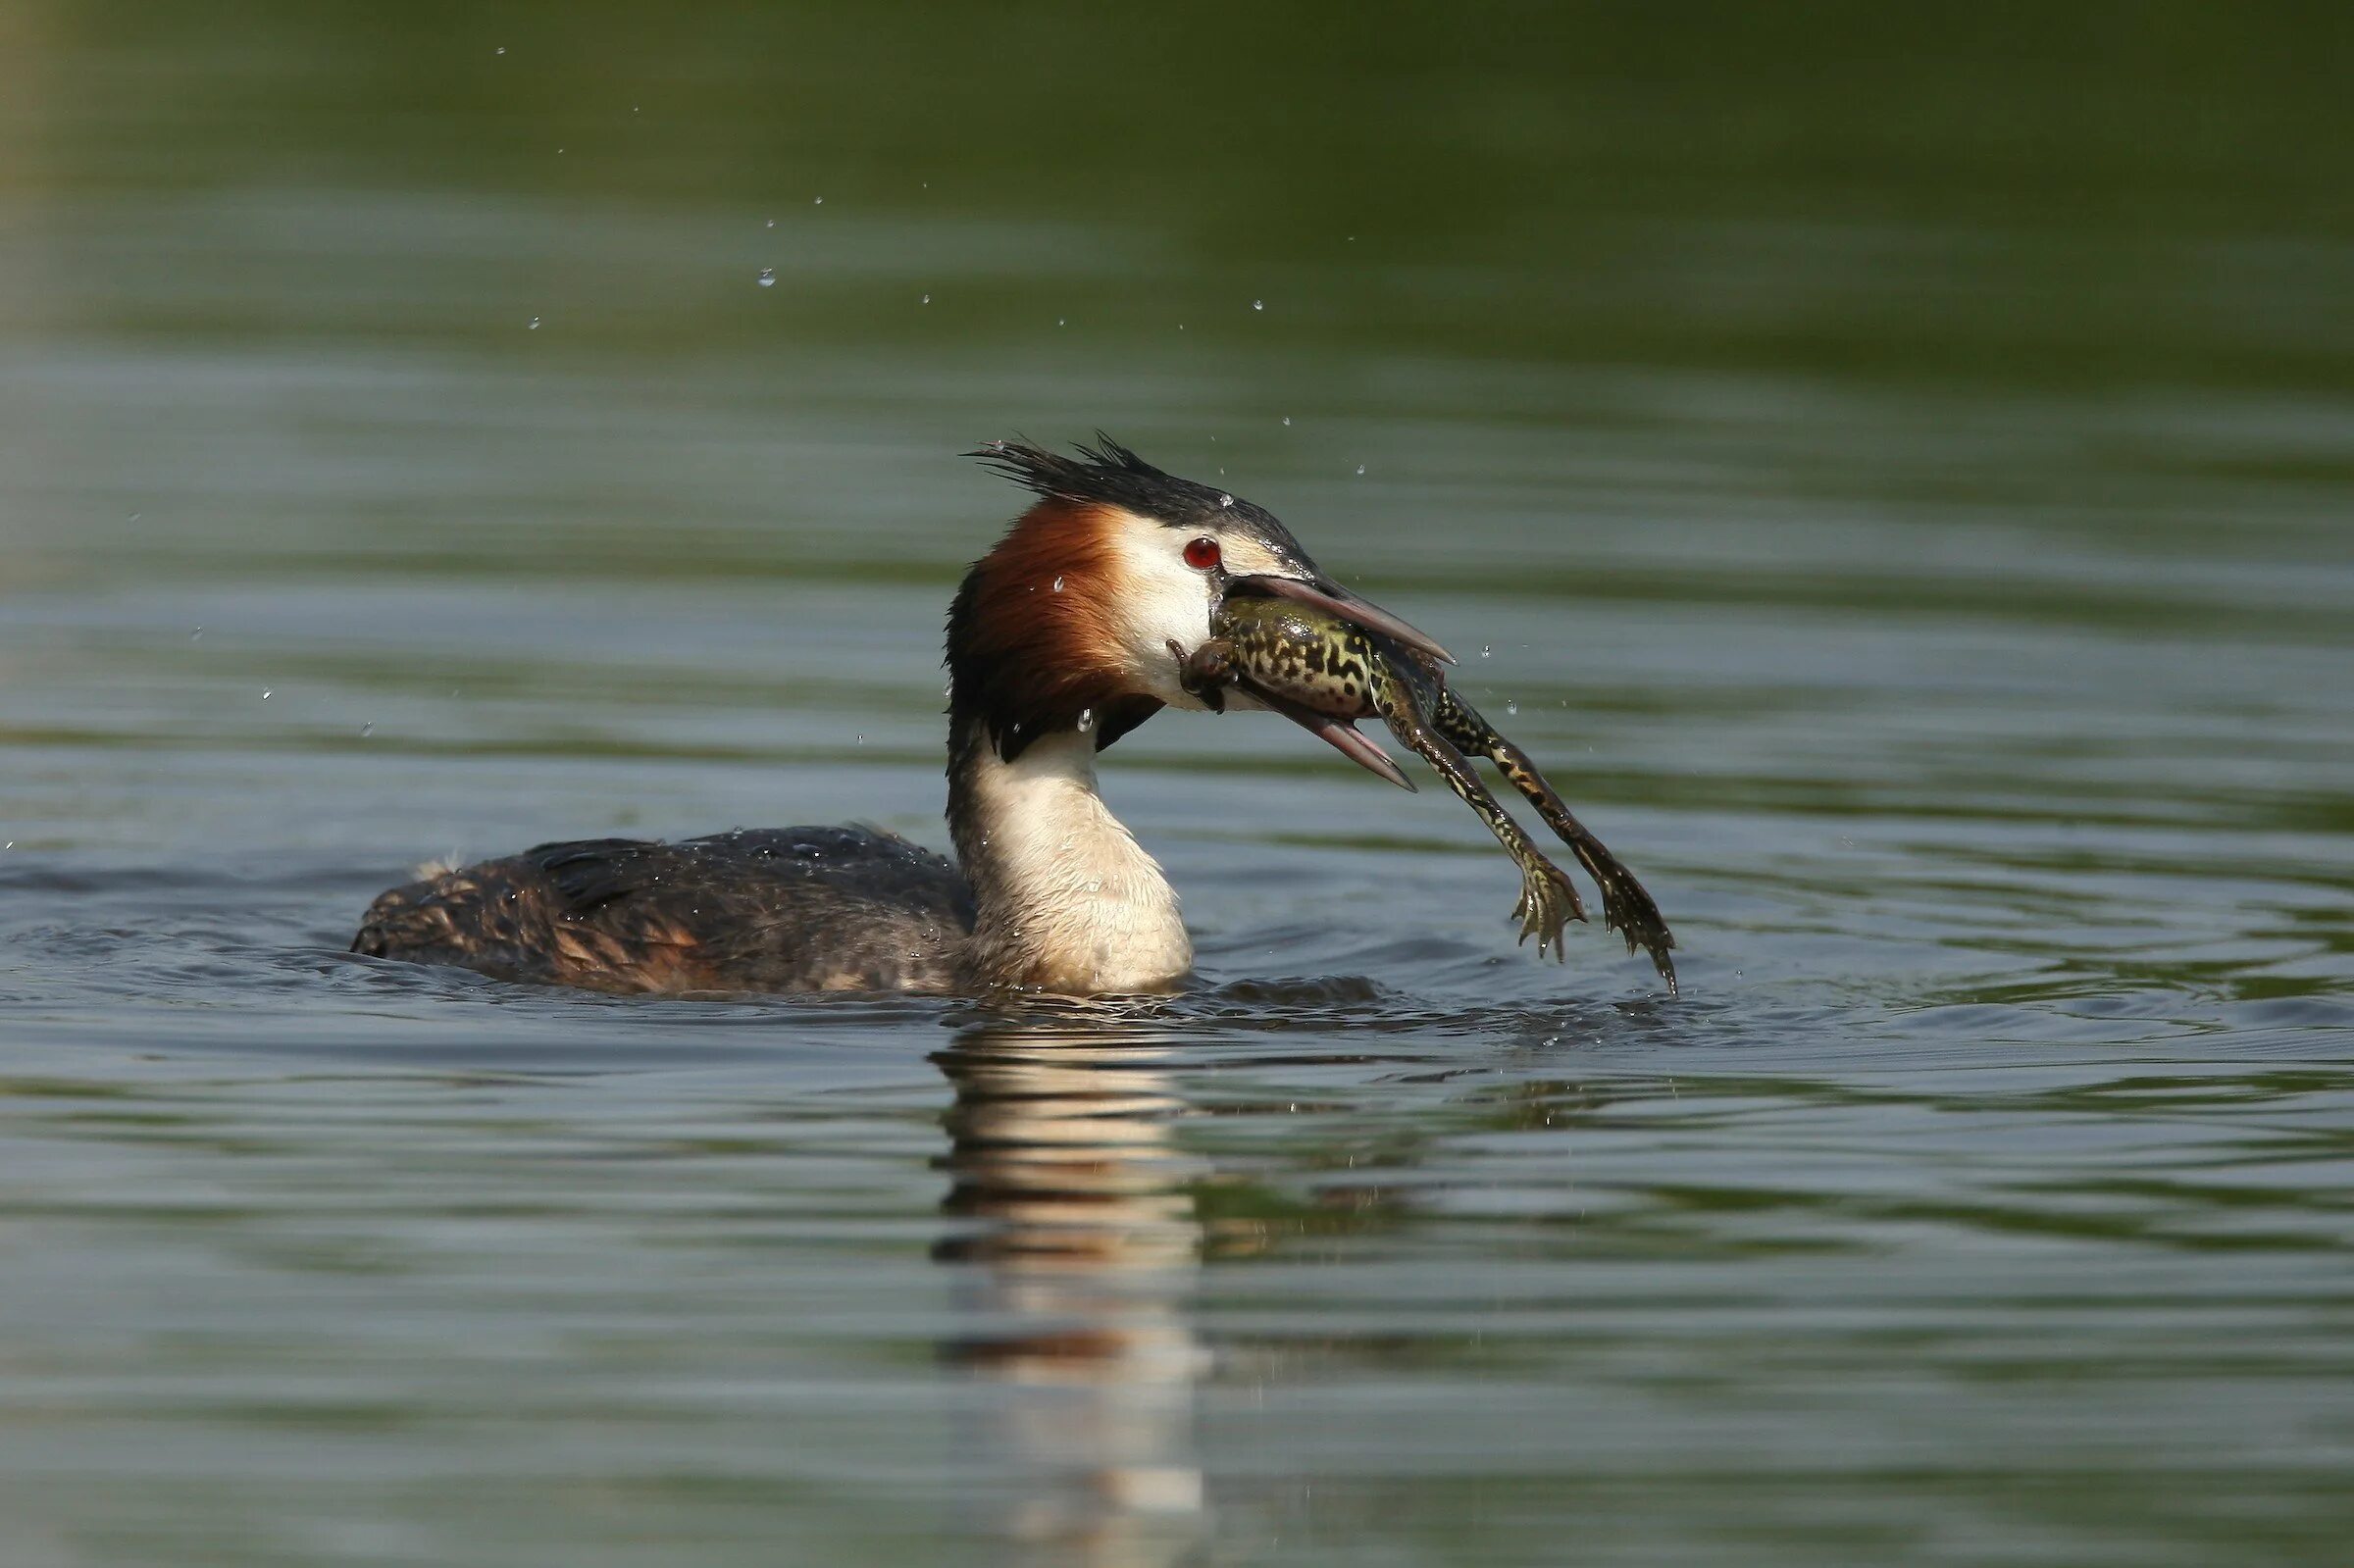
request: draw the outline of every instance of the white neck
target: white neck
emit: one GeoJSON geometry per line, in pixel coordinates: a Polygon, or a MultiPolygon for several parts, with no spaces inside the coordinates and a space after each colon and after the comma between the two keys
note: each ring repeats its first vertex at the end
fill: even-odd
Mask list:
{"type": "Polygon", "coordinates": [[[978,900],[973,966],[983,981],[1010,982],[1074,995],[1131,993],[1166,990],[1191,968],[1192,951],[1176,896],[1158,866],[1109,811],[1097,791],[1092,733],[1062,732],[1041,735],[1008,764],[979,735],[956,762],[950,813],[959,852],[978,900]]]}

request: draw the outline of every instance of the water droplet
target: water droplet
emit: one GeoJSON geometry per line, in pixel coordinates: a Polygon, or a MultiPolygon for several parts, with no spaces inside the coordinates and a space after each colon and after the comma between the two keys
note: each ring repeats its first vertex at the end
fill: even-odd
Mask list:
{"type": "Polygon", "coordinates": [[[1065,586],[1065,578],[1059,575],[1052,582],[1053,591],[1059,593],[1063,591],[1065,586]]]}
{"type": "Polygon", "coordinates": [[[541,323],[541,318],[536,316],[531,318],[528,324],[528,329],[535,330],[539,329],[541,323]]]}
{"type": "Polygon", "coordinates": [[[1483,644],[1481,650],[1480,657],[1485,658],[1492,657],[1492,646],[1483,644]]]}
{"type": "Polygon", "coordinates": [[[776,220],[770,217],[765,223],[765,228],[773,229],[776,226],[776,220]]]}
{"type": "Polygon", "coordinates": [[[1253,305],[1254,311],[1263,311],[1264,307],[1263,300],[1254,300],[1253,305]]]}
{"type": "Polygon", "coordinates": [[[1292,427],[1293,421],[1291,417],[1286,416],[1282,420],[1282,425],[1287,428],[1292,427]]]}
{"type": "Polygon", "coordinates": [[[267,700],[273,693],[273,689],[267,688],[262,691],[261,696],[263,700],[267,700]]]}
{"type": "Polygon", "coordinates": [[[921,295],[921,303],[928,306],[932,301],[932,297],[928,292],[921,295]]]}
{"type": "Polygon", "coordinates": [[[1056,326],[1060,328],[1067,325],[1067,318],[1058,318],[1056,326]]]}
{"type": "Polygon", "coordinates": [[[773,268],[761,268],[756,280],[759,286],[766,288],[775,286],[776,279],[773,268]]]}
{"type": "Polygon", "coordinates": [[[1519,710],[1516,701],[1510,700],[1507,700],[1506,709],[1508,716],[1517,715],[1519,710]]]}
{"type": "Polygon", "coordinates": [[[952,696],[953,690],[953,683],[951,679],[949,682],[944,683],[943,694],[944,698],[952,696]]]}
{"type": "Polygon", "coordinates": [[[1100,892],[1102,885],[1101,879],[1091,879],[1084,885],[1086,892],[1093,893],[1100,892]]]}
{"type": "Polygon", "coordinates": [[[1083,733],[1091,731],[1095,722],[1092,707],[1081,711],[1078,720],[1078,729],[1083,733]]]}
{"type": "Polygon", "coordinates": [[[1355,471],[1357,476],[1363,476],[1366,472],[1366,466],[1360,463],[1356,465],[1355,471]]]}
{"type": "Polygon", "coordinates": [[[374,722],[366,722],[360,728],[358,733],[361,738],[366,738],[372,735],[376,727],[374,722]]]}
{"type": "Polygon", "coordinates": [[[856,734],[855,739],[855,743],[862,746],[865,738],[862,733],[856,734]]]}
{"type": "Polygon", "coordinates": [[[205,627],[199,626],[192,630],[190,636],[190,642],[200,641],[205,632],[205,627]]]}
{"type": "Polygon", "coordinates": [[[1219,504],[1222,509],[1231,508],[1235,502],[1231,494],[1221,492],[1219,496],[1219,504]]]}
{"type": "Polygon", "coordinates": [[[495,54],[499,56],[504,56],[507,52],[506,47],[500,46],[495,49],[495,54]]]}
{"type": "Polygon", "coordinates": [[[1184,324],[1178,324],[1177,329],[1180,332],[1186,330],[1184,324]]]}
{"type": "Polygon", "coordinates": [[[141,520],[143,514],[139,512],[133,512],[128,515],[128,521],[136,523],[141,520]]]}
{"type": "Polygon", "coordinates": [[[823,205],[824,197],[820,196],[813,199],[813,205],[823,205]]]}

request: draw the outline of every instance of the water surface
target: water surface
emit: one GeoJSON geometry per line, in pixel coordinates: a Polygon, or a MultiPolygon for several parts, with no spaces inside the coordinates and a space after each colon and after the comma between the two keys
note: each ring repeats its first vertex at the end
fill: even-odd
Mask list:
{"type": "Polygon", "coordinates": [[[30,5],[0,36],[0,1502],[12,1564],[533,1564],[1020,1562],[2333,1563],[2354,1526],[2354,169],[2328,59],[2343,24],[2156,6],[2021,40],[1860,10],[1784,37],[1753,20],[1369,17],[1354,31],[1237,10],[1193,24],[1031,7],[978,29],[909,9],[846,20],[781,7],[657,26],[602,7],[338,21],[302,8],[30,5]],[[1403,797],[1268,718],[1165,716],[1106,757],[1106,791],[1181,887],[1203,958],[1187,996],[1114,1011],[894,1000],[655,1002],[550,993],[344,955],[359,910],[418,861],[577,836],[865,818],[942,845],[940,613],[1017,499],[956,452],[1008,432],[1068,440],[1098,428],[1277,511],[1328,566],[1462,651],[1461,683],[1647,880],[1681,937],[1682,997],[1591,928],[1557,968],[1510,945],[1513,872],[1444,790],[1403,797]]]}

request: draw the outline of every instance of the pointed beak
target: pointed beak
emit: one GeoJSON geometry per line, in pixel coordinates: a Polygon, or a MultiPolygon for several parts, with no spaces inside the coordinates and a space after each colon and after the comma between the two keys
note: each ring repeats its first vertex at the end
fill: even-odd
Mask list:
{"type": "Polygon", "coordinates": [[[1356,729],[1353,721],[1323,715],[1260,687],[1246,678],[1239,684],[1263,706],[1282,715],[1324,741],[1366,770],[1408,792],[1418,792],[1417,787],[1376,741],[1356,729]]]}
{"type": "Polygon", "coordinates": [[[1230,588],[1288,599],[1313,606],[1447,665],[1458,662],[1444,646],[1400,618],[1323,577],[1302,579],[1270,575],[1254,575],[1235,579],[1230,588]]]}

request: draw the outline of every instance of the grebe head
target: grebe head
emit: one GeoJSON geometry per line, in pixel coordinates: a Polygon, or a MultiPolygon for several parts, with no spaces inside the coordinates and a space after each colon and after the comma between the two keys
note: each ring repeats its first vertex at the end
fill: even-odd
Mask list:
{"type": "Polygon", "coordinates": [[[1208,637],[1211,616],[1226,593],[1272,594],[1312,604],[1447,662],[1453,657],[1428,636],[1328,579],[1275,516],[1230,492],[1166,474],[1100,433],[1096,442],[1067,457],[1025,442],[994,441],[973,454],[1036,493],[1038,499],[968,575],[950,609],[947,654],[955,705],[985,725],[999,754],[1009,761],[1041,733],[1094,729],[1100,749],[1165,705],[1200,709],[1202,701],[1182,688],[1171,643],[1191,651],[1208,637]]]}

